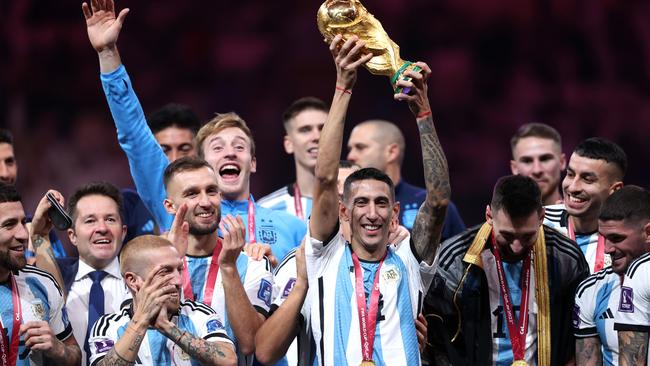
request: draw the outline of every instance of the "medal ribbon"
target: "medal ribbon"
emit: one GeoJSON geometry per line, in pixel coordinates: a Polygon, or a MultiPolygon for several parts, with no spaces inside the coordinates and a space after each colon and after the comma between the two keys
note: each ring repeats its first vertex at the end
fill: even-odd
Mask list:
{"type": "Polygon", "coordinates": [[[531,253],[529,252],[524,260],[521,275],[523,279],[520,309],[518,324],[515,324],[515,316],[508,287],[506,281],[500,254],[495,242],[494,234],[492,234],[492,240],[494,249],[493,253],[495,257],[500,290],[502,300],[511,342],[514,359],[515,362],[520,361],[525,359],[525,344],[528,327],[529,313],[528,315],[531,257],[531,253]]]}
{"type": "Polygon", "coordinates": [[[302,206],[300,189],[297,183],[294,183],[294,203],[296,215],[299,219],[304,220],[304,216],[302,206]]]}
{"type": "Polygon", "coordinates": [[[352,258],[354,264],[357,302],[361,341],[363,361],[372,361],[376,325],[378,308],[380,291],[379,290],[379,280],[381,267],[386,255],[380,260],[375,276],[370,296],[370,302],[366,313],[366,298],[364,288],[363,276],[359,260],[356,254],[353,251],[352,258]]]}
{"type": "Polygon", "coordinates": [[[250,243],[254,243],[256,242],[255,233],[255,207],[253,202],[251,198],[249,198],[248,201],[248,209],[247,213],[248,219],[247,223],[248,233],[248,242],[250,243]]]}
{"type": "MultiPolygon", "coordinates": [[[[222,248],[222,244],[221,239],[218,239],[217,243],[213,251],[212,258],[210,263],[207,277],[204,290],[203,303],[211,307],[211,305],[214,289],[219,269],[218,259],[222,248]]],[[[186,257],[184,257],[183,262],[182,285],[185,298],[191,300],[195,300],[188,269],[186,257]]]]}
{"type": "Polygon", "coordinates": [[[12,319],[13,323],[11,336],[8,335],[8,343],[2,332],[3,327],[1,317],[0,318],[0,349],[2,366],[12,366],[16,365],[17,361],[19,345],[19,328],[22,322],[22,311],[18,288],[14,275],[10,275],[12,290],[13,318],[12,319]]]}
{"type": "MultiPolygon", "coordinates": [[[[604,268],[604,259],[605,241],[602,235],[598,234],[598,238],[596,252],[596,257],[594,267],[594,272],[597,272],[604,268]]],[[[567,222],[567,229],[568,235],[572,240],[576,241],[576,236],[574,228],[573,222],[569,216],[567,222]]]]}

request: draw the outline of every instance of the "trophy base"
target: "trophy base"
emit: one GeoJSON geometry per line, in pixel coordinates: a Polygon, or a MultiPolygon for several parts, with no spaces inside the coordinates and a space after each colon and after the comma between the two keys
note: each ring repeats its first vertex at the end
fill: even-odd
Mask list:
{"type": "Polygon", "coordinates": [[[411,70],[409,71],[421,72],[422,68],[418,66],[411,62],[407,61],[394,75],[391,79],[391,83],[393,87],[395,95],[396,94],[402,93],[406,94],[410,94],[411,88],[406,87],[404,88],[396,86],[397,81],[400,80],[410,81],[413,78],[404,75],[405,72],[411,70]]]}

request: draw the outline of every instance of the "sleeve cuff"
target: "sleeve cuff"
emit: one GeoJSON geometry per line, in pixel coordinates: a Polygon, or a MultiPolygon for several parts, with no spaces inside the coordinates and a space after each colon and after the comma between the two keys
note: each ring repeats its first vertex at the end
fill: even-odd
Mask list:
{"type": "Polygon", "coordinates": [[[108,73],[102,73],[101,72],[100,77],[102,81],[108,81],[120,78],[126,75],[126,70],[123,64],[119,64],[121,65],[116,69],[115,70],[108,73]]]}
{"type": "Polygon", "coordinates": [[[72,333],[72,328],[71,324],[68,324],[64,331],[56,335],[57,339],[61,341],[62,341],[68,338],[72,333]]]}
{"type": "Polygon", "coordinates": [[[574,336],[577,338],[587,338],[597,336],[599,335],[596,327],[589,327],[591,328],[575,329],[574,330],[574,336]]]}
{"type": "Polygon", "coordinates": [[[613,328],[617,331],[626,331],[643,332],[647,333],[650,332],[650,326],[646,325],[630,324],[615,323],[613,328]]]}
{"type": "Polygon", "coordinates": [[[261,314],[266,318],[270,317],[269,316],[269,312],[263,308],[259,306],[255,305],[253,305],[253,306],[257,312],[261,314]]]}

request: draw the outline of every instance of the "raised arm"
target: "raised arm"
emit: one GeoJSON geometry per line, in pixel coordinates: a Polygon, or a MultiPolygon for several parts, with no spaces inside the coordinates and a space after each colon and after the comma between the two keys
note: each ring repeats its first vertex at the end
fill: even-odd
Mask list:
{"type": "MultiPolygon", "coordinates": [[[[56,261],[55,255],[52,249],[49,237],[49,233],[52,229],[53,225],[47,213],[51,206],[45,194],[40,201],[33,216],[32,222],[28,224],[28,229],[30,236],[30,240],[34,249],[36,261],[34,265],[52,274],[62,290],[65,298],[67,298],[67,292],[60,269],[56,261]]],[[[46,193],[52,193],[56,200],[60,203],[63,208],[65,206],[64,198],[60,192],[54,190],[50,190],[46,193]]]]}
{"type": "Polygon", "coordinates": [[[356,73],[358,66],[366,62],[371,58],[372,54],[361,54],[362,50],[365,44],[355,36],[350,38],[341,46],[342,36],[338,35],[330,43],[330,50],[333,56],[337,71],[336,89],[328,115],[319,140],[319,151],[315,171],[316,179],[313,198],[313,205],[310,222],[310,235],[317,240],[324,241],[331,237],[338,228],[338,203],[339,199],[337,186],[338,168],[342,148],[344,123],[353,87],[356,81],[356,73]]]}
{"type": "Polygon", "coordinates": [[[409,95],[402,93],[395,95],[395,99],[407,101],[410,109],[415,117],[419,132],[423,159],[424,175],[427,193],[426,198],[419,210],[413,227],[412,234],[414,248],[419,258],[430,265],[433,261],[439,244],[445,216],[451,193],[447,163],[445,155],[438,138],[435,128],[427,93],[427,80],[432,71],[425,63],[419,62],[416,64],[422,68],[422,73],[408,71],[405,75],[411,77],[412,81],[399,80],[397,86],[412,88],[413,93],[409,95]]]}
{"type": "Polygon", "coordinates": [[[140,196],[163,232],[168,230],[174,217],[167,213],[162,203],[166,195],[163,183],[163,172],[168,164],[168,160],[147,124],[143,110],[132,86],[131,81],[122,64],[116,43],[125,18],[130,9],[123,9],[116,18],[113,0],[100,1],[96,0],[89,5],[83,2],[82,8],[86,22],[89,41],[98,54],[100,66],[102,86],[117,129],[118,142],[126,154],[128,159],[132,176],[140,196]]]}

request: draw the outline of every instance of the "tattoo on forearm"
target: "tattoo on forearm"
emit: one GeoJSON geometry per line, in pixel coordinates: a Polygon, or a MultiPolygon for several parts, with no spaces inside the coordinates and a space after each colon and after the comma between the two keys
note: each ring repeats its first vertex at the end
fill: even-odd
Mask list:
{"type": "Polygon", "coordinates": [[[418,211],[413,228],[413,239],[416,250],[421,259],[430,263],[435,255],[436,249],[439,242],[445,215],[451,192],[448,169],[446,158],[433,124],[433,118],[429,117],[418,121],[422,152],[425,182],[427,191],[427,198],[418,211]]]}
{"type": "Polygon", "coordinates": [[[645,365],[646,363],[648,339],[648,333],[643,332],[623,331],[618,331],[619,339],[619,366],[641,365],[645,365]]]}
{"type": "Polygon", "coordinates": [[[138,353],[139,348],[144,337],[144,334],[136,334],[133,342],[129,347],[129,351],[138,353]]]}
{"type": "Polygon", "coordinates": [[[169,332],[168,337],[181,347],[186,352],[193,358],[197,360],[201,363],[212,363],[221,360],[226,357],[220,346],[215,342],[209,342],[203,339],[194,336],[187,332],[183,332],[177,327],[173,327],[169,332]]]}
{"type": "Polygon", "coordinates": [[[98,366],[127,366],[134,365],[136,361],[130,361],[124,358],[118,354],[115,348],[112,348],[106,355],[98,364],[98,366]]]}
{"type": "Polygon", "coordinates": [[[35,250],[39,250],[38,249],[44,242],[45,241],[43,237],[35,234],[32,238],[32,243],[34,247],[35,250]]]}
{"type": "Polygon", "coordinates": [[[576,339],[576,361],[577,365],[596,366],[602,366],[601,345],[600,340],[594,336],[590,338],[580,338],[576,339]]]}

